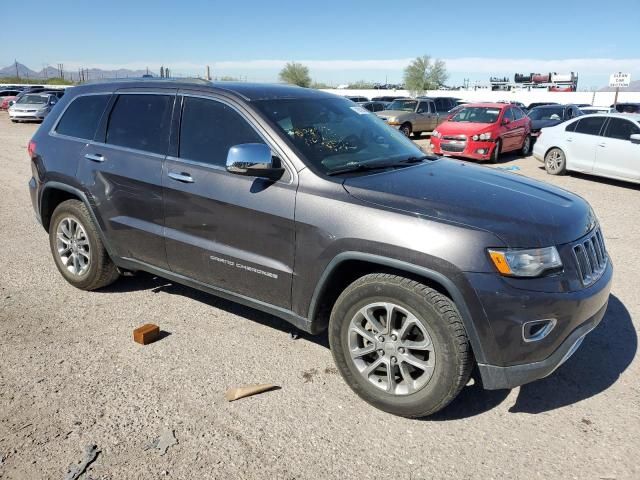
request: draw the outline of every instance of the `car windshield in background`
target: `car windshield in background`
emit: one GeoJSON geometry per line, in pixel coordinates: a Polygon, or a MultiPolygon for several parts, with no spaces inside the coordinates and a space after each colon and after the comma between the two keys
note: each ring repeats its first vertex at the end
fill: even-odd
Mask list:
{"type": "Polygon", "coordinates": [[[309,163],[325,173],[347,169],[354,166],[360,166],[385,161],[403,160],[424,157],[424,153],[412,142],[398,131],[389,127],[368,110],[342,99],[290,99],[264,100],[252,102],[297,148],[309,163]]]}
{"type": "Polygon", "coordinates": [[[46,96],[38,95],[26,95],[19,99],[17,103],[22,104],[42,104],[47,103],[47,98],[46,96]]]}
{"type": "Polygon", "coordinates": [[[563,116],[563,108],[553,107],[537,107],[529,112],[529,116],[531,120],[561,120],[563,116]]]}
{"type": "Polygon", "coordinates": [[[490,107],[464,107],[449,120],[453,122],[482,123],[493,123],[497,122],[500,112],[500,108],[490,107]]]}
{"type": "Polygon", "coordinates": [[[418,101],[408,100],[395,100],[386,108],[388,110],[403,111],[414,112],[418,101]]]}

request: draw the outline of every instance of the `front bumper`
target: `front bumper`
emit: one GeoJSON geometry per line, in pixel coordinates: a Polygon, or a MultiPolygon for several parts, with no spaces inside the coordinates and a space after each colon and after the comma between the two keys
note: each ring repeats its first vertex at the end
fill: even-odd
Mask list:
{"type": "Polygon", "coordinates": [[[439,138],[431,137],[431,146],[434,153],[438,155],[468,158],[478,160],[489,160],[496,145],[494,141],[475,141],[468,138],[464,141],[447,141],[439,138]]]}
{"type": "Polygon", "coordinates": [[[43,120],[46,116],[48,112],[40,113],[36,111],[34,112],[29,112],[13,111],[9,110],[9,115],[12,120],[43,120]]]}
{"type": "Polygon", "coordinates": [[[489,390],[504,389],[509,389],[549,376],[575,353],[588,333],[597,327],[606,312],[607,303],[599,311],[571,333],[556,351],[552,355],[541,361],[525,364],[504,367],[492,365],[478,364],[484,388],[489,390]]]}
{"type": "Polygon", "coordinates": [[[613,274],[613,267],[610,259],[601,277],[591,286],[573,291],[556,292],[525,290],[517,287],[523,285],[511,282],[498,275],[475,273],[466,274],[490,325],[493,337],[491,351],[487,351],[486,360],[478,363],[484,387],[488,389],[512,388],[544,377],[550,374],[572,355],[586,335],[597,326],[603,317],[607,307],[613,274]],[[555,319],[555,327],[544,337],[536,341],[524,341],[523,328],[529,321],[555,319]]]}

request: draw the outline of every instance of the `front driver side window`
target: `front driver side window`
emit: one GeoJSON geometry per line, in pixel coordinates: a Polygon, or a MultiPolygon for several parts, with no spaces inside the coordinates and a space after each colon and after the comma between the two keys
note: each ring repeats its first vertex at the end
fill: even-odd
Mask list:
{"type": "Polygon", "coordinates": [[[610,118],[605,134],[605,136],[610,138],[622,140],[630,140],[630,136],[634,134],[640,134],[640,127],[632,122],[625,119],[615,118],[610,118]]]}
{"type": "Polygon", "coordinates": [[[214,100],[192,97],[185,97],[183,107],[180,131],[179,156],[181,158],[197,161],[225,168],[227,155],[230,148],[235,145],[247,143],[266,143],[244,118],[231,107],[225,104],[214,100]]]}
{"type": "Polygon", "coordinates": [[[418,106],[417,113],[427,113],[429,112],[428,103],[426,102],[420,102],[418,106]]]}

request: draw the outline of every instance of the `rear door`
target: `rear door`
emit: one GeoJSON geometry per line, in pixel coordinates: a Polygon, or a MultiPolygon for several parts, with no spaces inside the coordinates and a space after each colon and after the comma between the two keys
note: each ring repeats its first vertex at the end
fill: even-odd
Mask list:
{"type": "Polygon", "coordinates": [[[178,136],[175,140],[177,148],[166,161],[163,178],[167,257],[171,270],[176,273],[233,293],[243,295],[285,308],[290,308],[295,236],[294,212],[297,183],[294,169],[282,164],[287,170],[284,176],[276,182],[228,173],[225,168],[227,154],[231,146],[246,143],[267,143],[278,157],[283,158],[282,154],[245,107],[223,98],[185,93],[181,100],[181,110],[174,119],[178,136]]]}
{"type": "Polygon", "coordinates": [[[637,123],[631,121],[623,118],[610,117],[608,121],[603,135],[598,144],[593,172],[597,174],[619,178],[623,178],[636,181],[640,180],[640,144],[632,143],[629,137],[634,134],[640,134],[640,128],[637,123]]]}
{"type": "Polygon", "coordinates": [[[160,268],[167,268],[163,231],[164,218],[162,208],[162,166],[168,148],[172,109],[175,99],[175,89],[147,90],[117,91],[111,101],[110,113],[104,115],[94,142],[90,143],[85,150],[78,172],[84,188],[91,197],[102,223],[103,228],[116,255],[160,268]]]}
{"type": "MultiPolygon", "coordinates": [[[[589,173],[593,171],[595,161],[597,145],[602,141],[601,133],[604,127],[606,117],[600,116],[587,116],[575,122],[575,129],[572,131],[567,130],[565,134],[565,147],[568,167],[573,170],[589,173]]],[[[573,128],[574,124],[568,125],[573,128]]]]}

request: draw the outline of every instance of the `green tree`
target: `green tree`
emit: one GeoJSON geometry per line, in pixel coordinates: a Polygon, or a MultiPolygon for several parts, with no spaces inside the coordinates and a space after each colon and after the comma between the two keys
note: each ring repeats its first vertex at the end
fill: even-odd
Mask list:
{"type": "Polygon", "coordinates": [[[279,75],[280,80],[287,83],[303,87],[309,87],[311,84],[311,80],[308,67],[296,62],[288,62],[280,72],[279,75]]]}
{"type": "Polygon", "coordinates": [[[427,90],[440,88],[446,82],[448,75],[445,62],[441,60],[436,60],[432,62],[430,56],[424,55],[415,59],[405,68],[404,75],[404,82],[407,89],[414,95],[418,95],[423,93],[427,90]]]}

